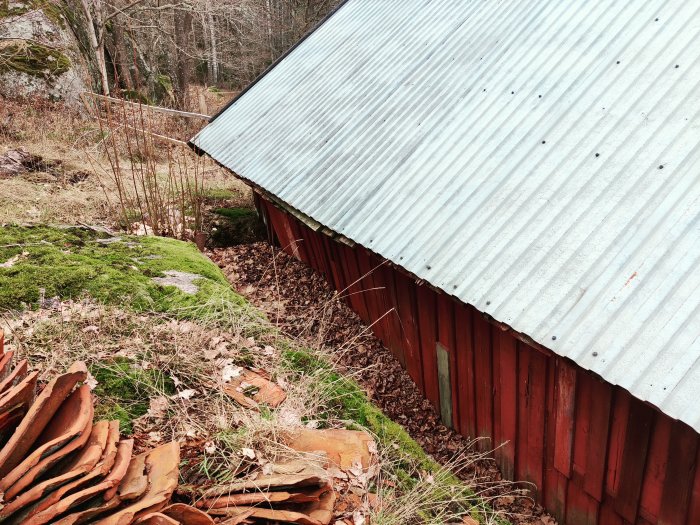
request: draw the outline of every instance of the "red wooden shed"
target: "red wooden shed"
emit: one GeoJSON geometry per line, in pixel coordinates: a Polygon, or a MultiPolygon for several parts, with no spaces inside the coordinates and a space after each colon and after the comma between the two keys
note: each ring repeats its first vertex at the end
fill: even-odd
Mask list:
{"type": "Polygon", "coordinates": [[[283,248],[324,275],[402,363],[446,422],[467,436],[490,436],[504,476],[536,484],[536,496],[562,524],[700,524],[700,469],[696,469],[700,423],[700,63],[700,8],[685,1],[487,2],[348,0],[215,118],[191,143],[250,184],[271,235],[283,248]]]}

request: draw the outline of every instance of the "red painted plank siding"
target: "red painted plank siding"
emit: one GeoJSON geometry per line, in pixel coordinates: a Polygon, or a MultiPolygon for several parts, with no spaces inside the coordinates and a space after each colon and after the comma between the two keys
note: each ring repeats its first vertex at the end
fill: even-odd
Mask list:
{"type": "Polygon", "coordinates": [[[428,287],[360,246],[350,248],[302,225],[261,198],[259,209],[267,215],[269,225],[285,251],[309,263],[349,297],[349,304],[401,360],[409,374],[436,408],[440,407],[436,360],[436,345],[439,341],[450,354],[454,427],[467,437],[489,437],[493,441],[482,446],[486,450],[505,443],[493,453],[506,478],[532,481],[538,486],[534,494],[560,521],[569,525],[700,524],[700,454],[698,433],[581,368],[547,350],[527,344],[474,309],[428,287]],[[387,311],[391,313],[376,323],[387,311]]]}

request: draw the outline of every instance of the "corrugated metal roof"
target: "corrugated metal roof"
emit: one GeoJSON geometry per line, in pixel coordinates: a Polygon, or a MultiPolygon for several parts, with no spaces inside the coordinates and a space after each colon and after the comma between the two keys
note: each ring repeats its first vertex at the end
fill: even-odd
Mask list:
{"type": "Polygon", "coordinates": [[[680,0],[555,0],[545,1],[351,0],[192,141],[221,163],[320,222],[550,348],[700,430],[700,34],[700,3],[680,0]]]}

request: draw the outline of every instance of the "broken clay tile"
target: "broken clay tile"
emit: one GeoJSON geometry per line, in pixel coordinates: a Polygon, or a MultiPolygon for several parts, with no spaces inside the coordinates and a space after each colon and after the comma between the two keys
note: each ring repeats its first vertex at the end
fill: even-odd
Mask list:
{"type": "Polygon", "coordinates": [[[98,462],[106,446],[109,421],[100,421],[93,426],[88,442],[74,458],[62,468],[62,472],[53,477],[43,481],[20,495],[0,510],[0,520],[36,501],[51,492],[90,471],[98,462]]]}
{"type": "Polygon", "coordinates": [[[182,525],[214,525],[214,521],[210,516],[203,512],[188,505],[177,503],[168,506],[162,510],[162,514],[174,519],[182,525]]]}
{"type": "Polygon", "coordinates": [[[288,446],[293,449],[300,452],[324,452],[332,465],[342,470],[346,470],[359,463],[365,469],[370,467],[373,461],[371,451],[374,447],[374,440],[367,432],[338,429],[332,429],[320,430],[304,428],[296,432],[288,446]]]}
{"type": "Polygon", "coordinates": [[[331,485],[329,485],[323,488],[318,500],[304,505],[299,510],[310,517],[318,521],[323,525],[328,525],[333,518],[333,512],[337,496],[331,485]]]}
{"type": "Polygon", "coordinates": [[[0,381],[4,381],[9,375],[11,371],[14,353],[13,351],[8,351],[0,357],[0,381]]]}
{"type": "Polygon", "coordinates": [[[95,506],[90,506],[77,512],[69,514],[57,521],[53,522],[53,525],[78,525],[86,523],[92,523],[94,519],[108,512],[115,510],[123,503],[117,498],[104,502],[97,498],[92,501],[96,502],[95,506]]]}
{"type": "Polygon", "coordinates": [[[69,454],[81,448],[88,441],[93,414],[92,397],[88,385],[84,385],[72,393],[63,403],[37,441],[38,445],[20,464],[0,480],[0,490],[5,493],[4,499],[9,501],[31,484],[40,475],[69,454]]]}
{"type": "Polygon", "coordinates": [[[178,521],[165,515],[161,513],[151,513],[138,520],[133,522],[134,524],[141,525],[179,525],[178,521]]]}
{"type": "Polygon", "coordinates": [[[234,507],[239,506],[248,506],[260,503],[300,503],[318,500],[318,498],[303,492],[297,492],[279,491],[271,492],[266,491],[262,492],[239,493],[221,496],[216,498],[201,500],[196,502],[196,507],[207,509],[217,509],[234,507]]]}
{"type": "Polygon", "coordinates": [[[254,511],[252,508],[244,511],[233,511],[227,515],[228,519],[222,522],[221,521],[221,525],[239,525],[251,523],[252,521],[248,519],[254,511]]]}
{"type": "Polygon", "coordinates": [[[14,368],[8,376],[4,378],[0,384],[0,394],[3,394],[11,388],[17,385],[21,380],[25,378],[27,374],[28,364],[26,359],[19,362],[14,368]]]}
{"type": "Polygon", "coordinates": [[[168,502],[177,486],[179,473],[180,449],[177,442],[171,442],[150,451],[146,458],[146,468],[148,475],[148,490],[143,498],[120,510],[115,513],[96,522],[100,525],[120,525],[124,523],[131,523],[133,519],[145,514],[161,510],[168,502]]]}
{"type": "Polygon", "coordinates": [[[38,377],[38,372],[33,372],[27,376],[15,386],[0,394],[0,414],[3,414],[22,404],[29,406],[33,401],[35,396],[38,377]]]}
{"type": "Polygon", "coordinates": [[[96,483],[108,474],[113,468],[117,459],[119,442],[119,421],[109,421],[107,436],[107,442],[99,462],[89,471],[84,475],[68,483],[63,485],[51,492],[43,499],[31,507],[27,512],[27,516],[32,516],[43,511],[56,504],[63,498],[91,484],[96,483]]]}
{"type": "Polygon", "coordinates": [[[321,469],[310,465],[307,469],[295,474],[276,474],[264,475],[252,480],[237,481],[233,483],[212,487],[204,491],[202,495],[206,500],[218,496],[241,492],[250,491],[283,490],[291,488],[297,489],[301,487],[322,486],[327,484],[329,480],[327,474],[321,469]]]}
{"type": "Polygon", "coordinates": [[[259,404],[264,404],[274,408],[278,407],[286,398],[286,393],[281,387],[259,373],[244,368],[241,373],[235,377],[224,387],[224,391],[238,403],[244,407],[256,409],[259,404]]]}
{"type": "Polygon", "coordinates": [[[53,505],[23,521],[22,525],[43,525],[52,521],[59,516],[67,512],[71,509],[103,493],[118,484],[126,471],[131,455],[133,448],[133,439],[120,441],[118,448],[115,461],[112,469],[107,477],[98,483],[71,494],[61,499],[53,505]]]}
{"type": "Polygon", "coordinates": [[[293,511],[285,510],[278,510],[259,508],[248,509],[243,507],[236,509],[237,512],[242,512],[253,511],[247,516],[249,517],[276,522],[294,523],[300,525],[324,525],[323,523],[305,514],[293,511]]]}
{"type": "Polygon", "coordinates": [[[148,484],[145,462],[148,453],[144,453],[137,456],[133,457],[130,463],[126,473],[121,483],[117,488],[117,493],[120,499],[125,500],[132,500],[142,496],[146,491],[148,484]]]}
{"type": "Polygon", "coordinates": [[[88,370],[83,362],[77,362],[70,368],[68,372],[53,379],[38,396],[6,444],[0,451],[0,478],[4,476],[21,462],[24,457],[73,388],[77,383],[86,379],[88,370]]]}

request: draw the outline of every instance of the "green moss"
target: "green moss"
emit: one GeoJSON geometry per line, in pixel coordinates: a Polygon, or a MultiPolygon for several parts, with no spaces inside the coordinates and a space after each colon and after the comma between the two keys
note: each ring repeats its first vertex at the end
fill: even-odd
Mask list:
{"type": "Polygon", "coordinates": [[[65,13],[67,6],[62,2],[58,0],[53,1],[49,0],[27,0],[23,3],[9,7],[10,0],[0,0],[0,18],[23,15],[32,11],[42,10],[50,20],[64,30],[66,26],[65,13]]]}
{"type": "Polygon", "coordinates": [[[192,243],[157,237],[122,237],[112,242],[99,242],[109,236],[87,229],[7,226],[0,231],[0,263],[19,255],[12,267],[0,268],[0,309],[18,309],[35,306],[41,297],[78,298],[86,294],[104,303],[127,304],[137,311],[152,310],[160,312],[172,312],[184,317],[212,317],[234,311],[241,317],[257,317],[245,300],[234,292],[220,269],[200,253],[192,243]],[[168,269],[201,275],[195,283],[200,287],[196,294],[187,294],[172,286],[162,286],[154,282],[151,278],[163,276],[168,269]]]}
{"type": "Polygon", "coordinates": [[[235,191],[224,188],[210,188],[205,190],[203,194],[205,199],[214,200],[220,200],[231,199],[239,197],[240,193],[235,191]]]}
{"type": "Polygon", "coordinates": [[[7,71],[15,71],[38,77],[42,77],[47,78],[60,75],[68,71],[71,65],[70,59],[58,50],[39,44],[31,42],[24,42],[20,43],[14,43],[3,47],[3,57],[0,63],[0,72],[7,71]]]}
{"type": "Polygon", "coordinates": [[[149,408],[149,400],[156,392],[165,395],[171,395],[176,391],[173,381],[162,372],[158,370],[138,368],[126,358],[117,358],[91,367],[91,373],[98,382],[95,393],[100,402],[96,407],[96,419],[119,420],[122,433],[131,434],[133,430],[133,420],[146,414],[149,408]]]}
{"type": "Polygon", "coordinates": [[[256,210],[250,208],[238,207],[232,208],[218,208],[213,211],[225,220],[217,221],[217,228],[212,234],[212,240],[215,245],[222,246],[229,246],[244,243],[250,243],[264,240],[266,236],[265,228],[263,223],[258,215],[256,210]]]}

